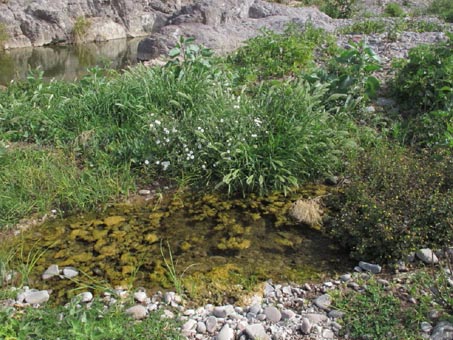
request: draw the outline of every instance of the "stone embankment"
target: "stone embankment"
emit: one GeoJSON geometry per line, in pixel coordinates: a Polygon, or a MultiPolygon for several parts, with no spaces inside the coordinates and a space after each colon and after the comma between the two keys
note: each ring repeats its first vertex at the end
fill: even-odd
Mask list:
{"type": "MultiPolygon", "coordinates": [[[[178,319],[181,324],[181,332],[187,339],[208,340],[246,340],[251,339],[274,340],[316,340],[341,339],[342,329],[346,326],[342,320],[346,312],[336,309],[332,298],[336,292],[350,290],[362,295],[367,289],[367,280],[374,277],[379,284],[389,289],[397,289],[405,298],[408,304],[416,305],[418,303],[410,294],[410,273],[406,264],[400,261],[395,276],[385,275],[386,279],[380,277],[382,268],[378,265],[360,261],[352,273],[346,273],[334,279],[317,284],[275,284],[270,281],[264,283],[260,293],[251,296],[245,306],[228,304],[219,306],[209,304],[199,307],[193,307],[179,295],[174,292],[158,292],[150,297],[144,289],[133,292],[118,288],[113,292],[106,292],[100,298],[107,307],[120,303],[124,308],[124,313],[137,320],[145,319],[151,313],[161,311],[162,317],[178,319]]],[[[420,322],[420,337],[432,340],[445,340],[453,338],[453,324],[439,320],[439,313],[434,309],[428,312],[429,321],[420,322]]],[[[3,303],[19,309],[30,304],[38,307],[48,301],[52,293],[45,290],[40,291],[26,288],[19,290],[15,300],[3,301],[3,303]]],[[[51,265],[42,275],[42,280],[71,279],[79,274],[76,268],[68,267],[59,270],[57,265],[51,265]]],[[[439,257],[429,249],[421,249],[407,258],[414,265],[417,260],[429,265],[438,264],[439,257]]],[[[79,303],[79,308],[89,307],[94,298],[92,292],[86,291],[75,297],[79,303]]]]}

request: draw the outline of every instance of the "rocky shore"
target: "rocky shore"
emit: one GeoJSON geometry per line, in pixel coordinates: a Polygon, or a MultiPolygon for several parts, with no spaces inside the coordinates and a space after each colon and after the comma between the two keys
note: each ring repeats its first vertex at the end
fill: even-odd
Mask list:
{"type": "MultiPolygon", "coordinates": [[[[440,255],[429,249],[421,249],[408,257],[406,262],[400,261],[392,273],[387,272],[383,273],[381,266],[361,261],[351,272],[321,283],[289,284],[280,284],[269,281],[261,285],[258,293],[249,296],[246,305],[229,304],[216,306],[211,304],[196,306],[182,296],[174,292],[158,292],[150,296],[143,288],[132,292],[118,286],[112,291],[106,291],[99,297],[94,297],[90,291],[82,292],[74,298],[78,303],[78,308],[89,308],[95,299],[99,299],[105,304],[105,308],[121,305],[125,314],[138,321],[147,318],[149,314],[159,312],[162,318],[176,319],[181,325],[180,333],[188,339],[207,340],[235,340],[260,339],[289,340],[304,339],[308,340],[347,339],[349,334],[340,336],[344,323],[345,312],[336,308],[333,296],[349,291],[359,294],[366,294],[370,280],[374,280],[386,290],[397,290],[407,303],[415,306],[419,303],[411,294],[410,279],[422,265],[438,265],[440,255]]],[[[437,310],[433,308],[428,314],[429,321],[420,322],[419,329],[420,337],[432,340],[447,340],[453,338],[453,324],[447,321],[441,321],[437,310]]],[[[17,291],[16,299],[6,300],[1,303],[19,310],[27,306],[39,307],[46,304],[53,292],[44,290],[40,291],[25,287],[17,291]]],[[[69,267],[60,269],[56,265],[52,265],[43,273],[42,280],[57,279],[67,280],[79,275],[77,269],[69,267]]],[[[453,283],[453,275],[449,273],[451,283],[453,283]]]]}

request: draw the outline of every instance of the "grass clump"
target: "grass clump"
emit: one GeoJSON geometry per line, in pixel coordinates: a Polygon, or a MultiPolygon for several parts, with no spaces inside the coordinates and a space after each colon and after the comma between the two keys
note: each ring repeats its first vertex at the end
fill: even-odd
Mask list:
{"type": "Polygon", "coordinates": [[[126,193],[133,185],[127,175],[127,169],[117,169],[98,164],[83,169],[74,156],[58,149],[39,149],[31,147],[10,147],[0,155],[1,166],[0,179],[0,225],[4,226],[14,224],[20,219],[35,213],[44,214],[55,208],[60,211],[81,210],[86,210],[117,196],[122,193],[126,193]]]}
{"type": "Polygon", "coordinates": [[[449,0],[435,0],[433,1],[432,1],[428,9],[428,13],[434,14],[438,16],[444,20],[448,22],[453,23],[453,3],[449,0]]]}
{"type": "Polygon", "coordinates": [[[72,35],[74,43],[78,43],[82,42],[87,33],[91,26],[91,21],[87,18],[83,16],[80,16],[76,18],[72,31],[72,35]]]}
{"type": "Polygon", "coordinates": [[[351,183],[338,193],[327,199],[332,219],[326,224],[328,233],[339,240],[343,245],[350,249],[353,256],[358,259],[367,259],[385,261],[399,259],[410,251],[415,250],[423,246],[434,248],[443,247],[445,242],[453,237],[453,211],[449,208],[453,203],[453,183],[451,169],[453,159],[450,153],[429,155],[417,154],[405,148],[381,146],[362,155],[352,163],[347,171],[351,176],[351,183]]]}
{"type": "Polygon", "coordinates": [[[397,3],[395,3],[391,2],[386,5],[384,9],[384,13],[386,16],[393,17],[402,17],[406,16],[406,14],[402,7],[397,3]]]}
{"type": "Polygon", "coordinates": [[[80,306],[75,301],[65,307],[49,308],[28,308],[24,311],[16,312],[12,309],[0,309],[0,338],[11,339],[92,339],[98,340],[117,339],[147,339],[151,340],[164,339],[182,339],[177,330],[177,326],[174,321],[161,317],[160,313],[154,313],[138,323],[127,317],[119,307],[111,306],[106,309],[100,302],[95,302],[90,306],[80,306]]]}
{"type": "Polygon", "coordinates": [[[342,34],[367,34],[382,33],[386,31],[387,25],[383,20],[363,20],[365,21],[360,21],[344,27],[340,29],[342,34]]]}

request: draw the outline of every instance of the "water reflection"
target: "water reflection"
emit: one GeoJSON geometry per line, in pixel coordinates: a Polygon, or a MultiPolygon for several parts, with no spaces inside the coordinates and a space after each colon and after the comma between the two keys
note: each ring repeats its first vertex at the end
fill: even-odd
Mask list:
{"type": "Polygon", "coordinates": [[[71,81],[85,74],[87,68],[95,66],[108,66],[115,69],[121,69],[136,62],[137,48],[138,44],[141,39],[133,39],[131,40],[121,39],[100,43],[92,43],[70,46],[53,46],[15,49],[7,51],[0,52],[0,84],[4,85],[8,84],[12,80],[16,80],[25,79],[30,69],[40,68],[44,73],[44,78],[49,79],[53,78],[69,80],[71,81]]]}

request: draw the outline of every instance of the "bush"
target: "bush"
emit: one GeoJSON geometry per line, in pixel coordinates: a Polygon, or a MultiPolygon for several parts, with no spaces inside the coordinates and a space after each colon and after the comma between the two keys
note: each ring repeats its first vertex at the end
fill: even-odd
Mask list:
{"type": "Polygon", "coordinates": [[[385,7],[384,11],[385,15],[389,16],[390,17],[403,17],[405,16],[405,12],[404,11],[398,3],[388,3],[385,7]]]}
{"type": "Polygon", "coordinates": [[[352,16],[356,0],[327,0],[320,6],[320,10],[327,14],[332,18],[339,19],[349,18],[352,16]]]}
{"type": "Polygon", "coordinates": [[[443,247],[453,236],[452,224],[453,220],[453,174],[451,170],[453,159],[451,154],[437,154],[430,155],[416,154],[406,149],[395,147],[379,147],[363,154],[355,161],[351,163],[347,171],[351,176],[351,183],[327,200],[331,216],[327,225],[327,232],[336,238],[345,246],[351,249],[353,256],[358,259],[385,260],[397,260],[410,251],[424,247],[443,247]]]}
{"type": "Polygon", "coordinates": [[[421,45],[410,50],[408,60],[397,65],[397,72],[392,85],[394,93],[406,108],[411,108],[414,114],[436,110],[448,109],[453,107],[453,55],[451,51],[453,47],[453,41],[451,38],[446,42],[433,45],[421,45]]]}

